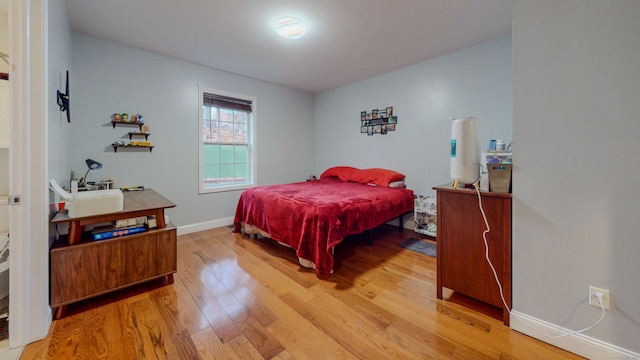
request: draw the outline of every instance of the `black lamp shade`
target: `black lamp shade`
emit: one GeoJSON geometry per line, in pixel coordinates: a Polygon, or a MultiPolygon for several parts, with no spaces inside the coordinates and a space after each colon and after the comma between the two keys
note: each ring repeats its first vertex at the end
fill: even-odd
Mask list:
{"type": "Polygon", "coordinates": [[[102,168],[102,164],[101,163],[91,159],[86,159],[86,161],[85,161],[90,171],[97,170],[102,168]]]}
{"type": "Polygon", "coordinates": [[[80,185],[86,185],[87,183],[86,179],[89,172],[96,171],[102,168],[102,164],[101,163],[91,159],[86,159],[86,163],[88,167],[88,169],[85,174],[85,175],[81,180],[80,185]]]}

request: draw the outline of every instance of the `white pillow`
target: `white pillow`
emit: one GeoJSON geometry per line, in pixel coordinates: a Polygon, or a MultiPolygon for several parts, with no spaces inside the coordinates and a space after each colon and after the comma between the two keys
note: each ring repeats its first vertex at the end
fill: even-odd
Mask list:
{"type": "Polygon", "coordinates": [[[389,185],[390,188],[406,188],[406,185],[404,180],[400,180],[398,181],[390,182],[389,185]]]}

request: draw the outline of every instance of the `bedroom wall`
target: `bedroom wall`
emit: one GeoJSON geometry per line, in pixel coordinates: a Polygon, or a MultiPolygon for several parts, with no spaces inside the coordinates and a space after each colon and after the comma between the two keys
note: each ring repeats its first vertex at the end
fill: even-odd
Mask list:
{"type": "MultiPolygon", "coordinates": [[[[8,3],[0,7],[0,29],[3,29],[0,32],[0,52],[6,53],[10,53],[9,40],[8,3]]],[[[9,153],[7,148],[0,148],[0,169],[8,169],[9,165],[9,153]]],[[[5,173],[0,176],[0,194],[7,195],[9,191],[8,177],[5,173]]],[[[9,73],[9,66],[4,61],[0,60],[0,72],[5,73],[9,73]]],[[[5,112],[5,109],[1,110],[5,112]]]]}
{"type": "MultiPolygon", "coordinates": [[[[11,55],[10,52],[9,31],[8,2],[5,1],[0,8],[0,29],[3,29],[0,33],[0,52],[11,55]]],[[[5,73],[9,73],[10,69],[9,65],[4,62],[5,61],[0,60],[0,72],[5,73]]]]}
{"type": "Polygon", "coordinates": [[[482,149],[486,149],[490,139],[504,139],[508,145],[512,137],[512,84],[511,37],[508,36],[412,66],[378,76],[317,95],[315,107],[315,164],[314,173],[318,175],[327,168],[336,165],[348,165],[361,168],[382,167],[396,170],[406,175],[406,183],[415,193],[435,195],[431,187],[449,182],[451,125],[449,117],[473,116],[478,118],[478,138],[482,149]],[[377,108],[382,109],[392,105],[394,113],[398,117],[397,130],[384,135],[376,134],[372,136],[360,133],[360,112],[377,108]]]}
{"type": "Polygon", "coordinates": [[[72,40],[73,57],[72,120],[73,147],[71,169],[81,178],[87,169],[84,160],[91,158],[103,163],[103,170],[89,175],[89,180],[114,179],[117,186],[138,185],[153,188],[175,203],[177,207],[166,212],[176,226],[209,227],[231,224],[240,191],[198,195],[198,85],[257,97],[257,181],[262,185],[304,180],[313,170],[313,97],[309,94],[136,49],[74,33],[72,40]],[[149,139],[155,146],[151,153],[142,151],[114,153],[110,144],[117,140],[129,140],[122,137],[132,128],[120,126],[113,130],[109,117],[115,112],[140,113],[151,129],[149,139]]]}
{"type": "MultiPolygon", "coordinates": [[[[48,121],[48,144],[47,149],[49,178],[54,179],[61,184],[69,184],[70,177],[71,148],[73,144],[71,136],[71,126],[66,119],[66,114],[60,111],[57,102],[57,89],[65,93],[66,71],[70,71],[71,90],[73,88],[74,73],[71,67],[72,52],[71,45],[71,31],[69,25],[69,21],[64,0],[50,0],[48,8],[49,13],[48,20],[48,66],[47,73],[49,101],[47,105],[48,121]]],[[[73,99],[71,103],[73,108],[73,99]]]]}
{"type": "Polygon", "coordinates": [[[547,0],[531,1],[517,0],[513,8],[514,100],[514,140],[517,144],[514,162],[513,253],[513,304],[518,316],[511,318],[514,328],[592,359],[640,357],[640,282],[636,279],[639,273],[640,195],[635,189],[640,177],[639,143],[640,85],[640,48],[637,43],[640,38],[640,1],[567,0],[563,1],[547,0]],[[601,324],[581,336],[552,340],[533,329],[540,328],[548,333],[555,328],[577,330],[594,323],[600,317],[600,310],[586,304],[589,284],[611,290],[612,304],[601,324]]]}

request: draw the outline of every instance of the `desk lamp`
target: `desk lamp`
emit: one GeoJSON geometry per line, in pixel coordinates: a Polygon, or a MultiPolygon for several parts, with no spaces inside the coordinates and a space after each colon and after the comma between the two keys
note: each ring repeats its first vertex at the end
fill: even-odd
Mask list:
{"type": "Polygon", "coordinates": [[[88,169],[85,175],[82,179],[81,184],[82,185],[86,186],[87,184],[86,180],[88,173],[92,171],[96,171],[102,168],[102,164],[101,163],[91,159],[86,159],[86,163],[88,167],[88,169]]]}

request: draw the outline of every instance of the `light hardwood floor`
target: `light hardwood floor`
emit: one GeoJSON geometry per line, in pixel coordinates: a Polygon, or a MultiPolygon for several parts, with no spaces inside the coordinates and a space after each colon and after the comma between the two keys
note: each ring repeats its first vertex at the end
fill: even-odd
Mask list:
{"type": "Polygon", "coordinates": [[[445,290],[445,301],[436,299],[436,259],[401,248],[397,244],[417,234],[408,230],[400,231],[389,225],[374,230],[375,245],[369,247],[364,236],[350,238],[336,249],[335,273],[327,280],[318,279],[314,271],[299,267],[294,251],[268,239],[253,239],[233,233],[226,227],[180,236],[178,240],[178,271],[172,286],[158,281],[69,306],[67,317],[54,321],[47,337],[26,347],[20,359],[340,359],[582,359],[574,355],[511,330],[499,320],[501,312],[445,290]]]}

